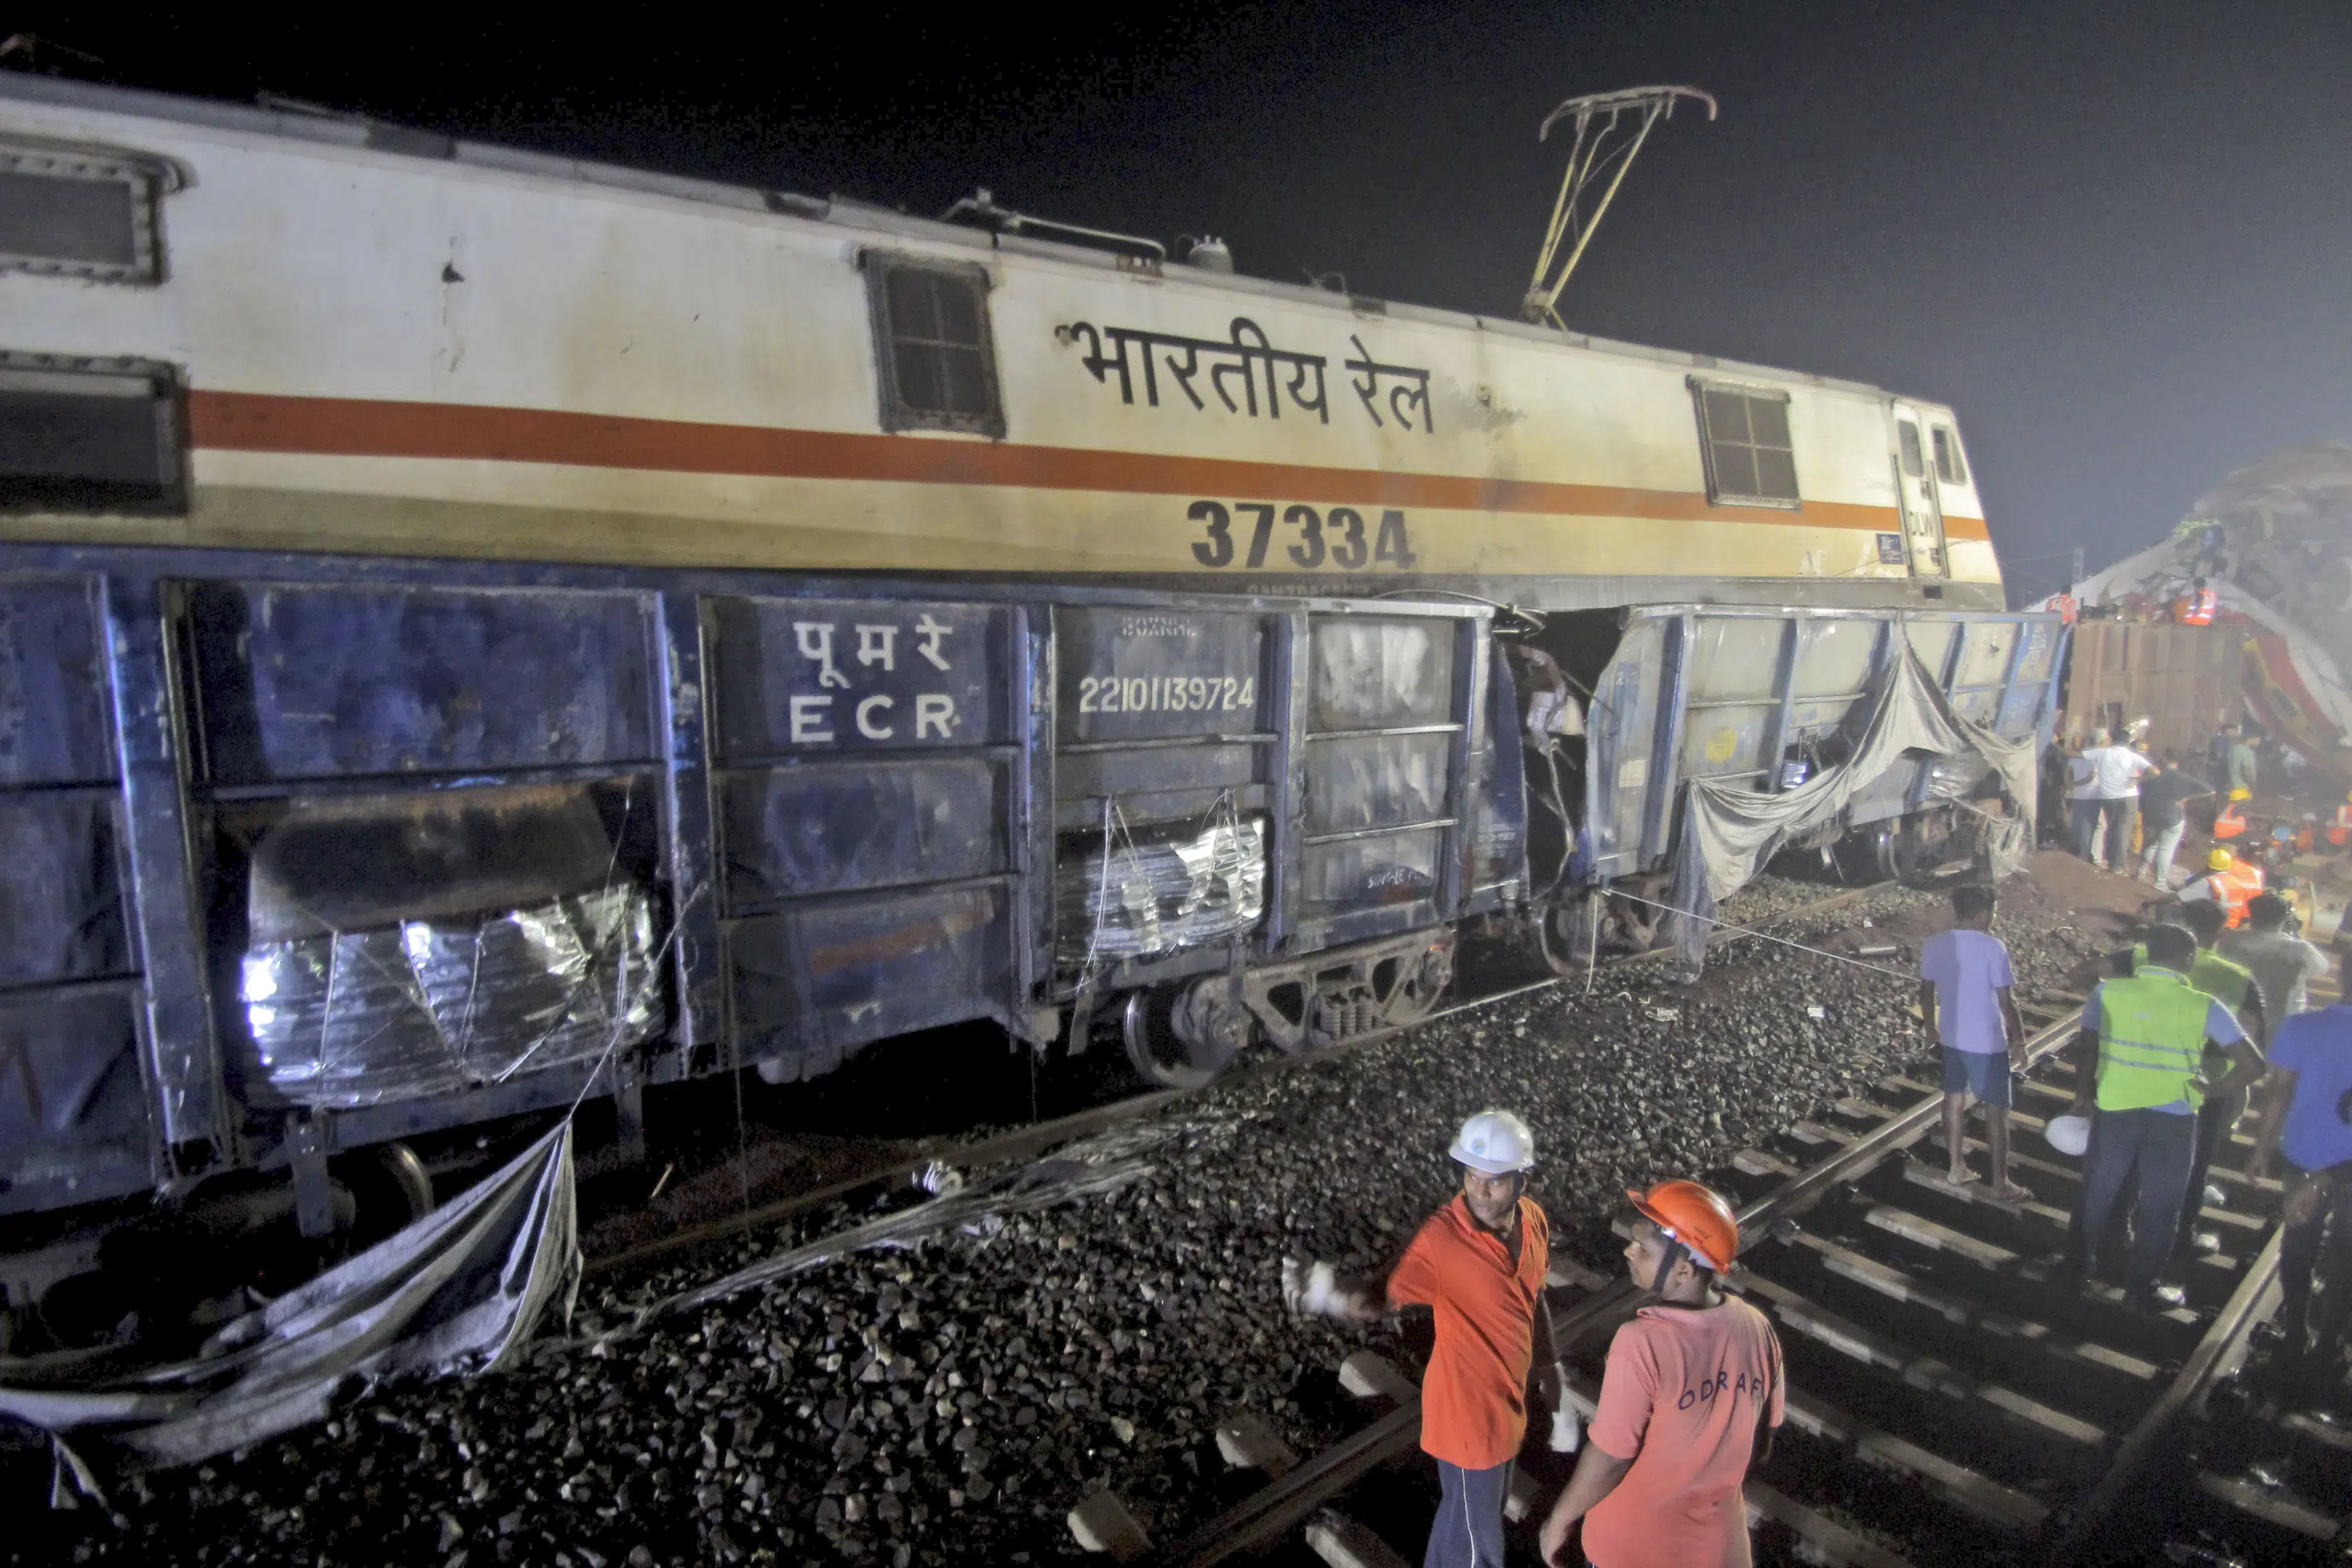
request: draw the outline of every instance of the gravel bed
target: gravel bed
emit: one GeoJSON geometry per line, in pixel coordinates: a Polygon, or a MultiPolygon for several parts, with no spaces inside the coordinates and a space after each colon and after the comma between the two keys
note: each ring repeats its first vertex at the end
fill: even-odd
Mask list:
{"type": "MultiPolygon", "coordinates": [[[[173,1563],[549,1563],[590,1568],[717,1562],[1021,1563],[1076,1554],[1062,1516],[1095,1487],[1113,1486],[1164,1535],[1237,1495],[1213,1442],[1218,1419],[1251,1408],[1307,1453],[1360,1421],[1332,1393],[1330,1368],[1367,1342],[1417,1369],[1421,1347],[1410,1326],[1365,1332],[1286,1318],[1277,1290],[1285,1254],[1380,1268],[1454,1185],[1444,1151],[1464,1116],[1499,1104],[1528,1118],[1541,1159],[1531,1190],[1550,1214],[1557,1246],[1614,1268],[1605,1221],[1626,1186],[1720,1165],[1741,1145],[1919,1055],[1910,1008],[1916,938],[1945,924],[1940,896],[1890,889],[1830,912],[1776,923],[1774,934],[1837,950],[1897,942],[1900,956],[1849,963],[1743,936],[1727,941],[1696,986],[1673,986],[1659,965],[1632,965],[1471,1013],[1309,1067],[1214,1089],[1176,1110],[1150,1173],[1116,1193],[889,1252],[864,1255],[603,1343],[549,1347],[527,1374],[383,1392],[331,1422],[210,1465],[134,1482],[102,1510],[57,1516],[69,1560],[173,1563]]],[[[576,1331],[625,1322],[633,1306],[867,1215],[835,1209],[762,1234],[733,1255],[583,1289],[576,1331]]],[[[2027,898],[2001,919],[2026,994],[2063,989],[2067,971],[2113,942],[2113,926],[2027,898]]],[[[8,1563],[58,1562],[56,1542],[17,1539],[8,1563]]]]}

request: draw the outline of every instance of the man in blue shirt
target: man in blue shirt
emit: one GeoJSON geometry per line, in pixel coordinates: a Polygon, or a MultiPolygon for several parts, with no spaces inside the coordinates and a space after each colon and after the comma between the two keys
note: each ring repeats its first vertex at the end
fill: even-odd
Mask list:
{"type": "Polygon", "coordinates": [[[2007,1202],[2029,1195],[2011,1180],[2009,1152],[2010,1070],[2013,1060],[2021,1067],[2025,1030],[2014,1000],[2011,964],[2005,945],[1989,931],[1996,901],[1991,887],[1968,883],[1953,889],[1954,928],[1928,938],[1921,947],[1919,1005],[1927,1035],[1941,1047],[1948,1178],[1955,1186],[1974,1180],[1966,1164],[1963,1131],[1966,1106],[1970,1096],[1985,1107],[1992,1196],[2007,1202]]]}
{"type": "Polygon", "coordinates": [[[2263,1122],[2250,1171],[2258,1175],[2267,1173],[2274,1152],[2283,1154],[2290,1168],[2279,1264],[2287,1347],[2279,1370],[2289,1374],[2331,1364],[2341,1342],[2352,1289],[2352,1005],[2341,1004],[2294,1016],[2280,1025],[2272,1044],[2263,1122]]]}

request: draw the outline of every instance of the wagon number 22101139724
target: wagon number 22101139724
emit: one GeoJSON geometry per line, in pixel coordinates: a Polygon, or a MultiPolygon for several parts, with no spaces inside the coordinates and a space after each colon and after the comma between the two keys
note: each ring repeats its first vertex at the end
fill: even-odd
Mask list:
{"type": "Polygon", "coordinates": [[[1376,525],[1369,524],[1361,512],[1345,506],[1320,511],[1309,505],[1259,502],[1224,502],[1204,500],[1191,503],[1187,515],[1206,535],[1192,543],[1192,554],[1203,567],[1221,568],[1234,564],[1238,548],[1245,569],[1264,569],[1275,540],[1277,515],[1285,531],[1285,558],[1296,568],[1310,570],[1325,566],[1351,571],[1385,565],[1402,572],[1416,565],[1402,510],[1383,510],[1376,525]],[[1237,525],[1246,537],[1237,538],[1237,525]]]}

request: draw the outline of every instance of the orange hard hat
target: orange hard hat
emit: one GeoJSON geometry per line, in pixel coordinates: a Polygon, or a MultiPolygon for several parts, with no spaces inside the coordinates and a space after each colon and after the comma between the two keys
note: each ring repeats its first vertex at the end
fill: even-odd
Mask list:
{"type": "Polygon", "coordinates": [[[1729,1270],[1739,1247],[1738,1225],[1733,1212],[1724,1199],[1700,1183],[1677,1179],[1657,1183],[1645,1194],[1629,1190],[1627,1194],[1636,1210],[1673,1240],[1688,1249],[1701,1264],[1719,1274],[1729,1270]]]}

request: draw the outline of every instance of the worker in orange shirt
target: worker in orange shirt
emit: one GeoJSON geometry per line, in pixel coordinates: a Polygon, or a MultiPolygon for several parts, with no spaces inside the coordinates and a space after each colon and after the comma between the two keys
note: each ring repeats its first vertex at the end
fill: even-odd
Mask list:
{"type": "Polygon", "coordinates": [[[2174,607],[2175,617],[2179,624],[2191,626],[2207,626],[2212,624],[2218,609],[2218,593],[2209,586],[2205,578],[2200,575],[2194,579],[2190,590],[2176,601],[2174,607]]]}
{"type": "Polygon", "coordinates": [[[2248,902],[2265,889],[2262,868],[2218,846],[2209,853],[2207,874],[2184,886],[2179,896],[2182,902],[2211,901],[2222,907],[2228,929],[2236,929],[2244,920],[2248,902]]]}
{"type": "Polygon", "coordinates": [[[1698,1183],[1676,1180],[1628,1194],[1643,1221],[1624,1253],[1634,1282],[1654,1298],[1612,1340],[1597,1410],[1578,1468],[1541,1531],[1541,1550],[1547,1564],[1563,1564],[1570,1529],[1583,1521],[1582,1552],[1593,1568],[1748,1568],[1751,1559],[1742,1485],[1751,1461],[1769,1455],[1771,1432],[1783,1419],[1785,1396],[1781,1350],[1765,1316],[1720,1287],[1739,1248],[1737,1220],[1722,1198],[1698,1183]]]}
{"type": "Polygon", "coordinates": [[[2345,803],[2337,806],[2334,816],[2325,831],[2326,841],[2333,847],[2342,848],[2352,842],[2352,794],[2348,794],[2345,803]]]}
{"type": "Polygon", "coordinates": [[[1293,1309],[1368,1322],[1388,1310],[1428,1306],[1435,1314],[1435,1341],[1422,1384],[1422,1447],[1437,1461],[1443,1497],[1424,1556],[1424,1568],[1504,1568],[1504,1512],[1512,1465],[1526,1432],[1529,1371],[1537,1367],[1546,1401],[1558,1410],[1565,1389],[1541,1296],[1549,1267],[1549,1225],[1542,1208],[1524,1194],[1534,1157],[1532,1135],[1525,1122],[1509,1111],[1489,1110],[1468,1119],[1448,1152],[1461,1170],[1460,1192],[1423,1223],[1388,1277],[1385,1289],[1335,1280],[1322,1263],[1302,1277],[1286,1262],[1285,1289],[1293,1309]]]}
{"type": "Polygon", "coordinates": [[[2217,815],[2212,836],[2219,840],[2230,840],[2241,837],[2248,831],[2249,824],[2242,808],[2251,798],[2251,790],[2242,786],[2230,789],[2223,805],[2217,815]]]}

